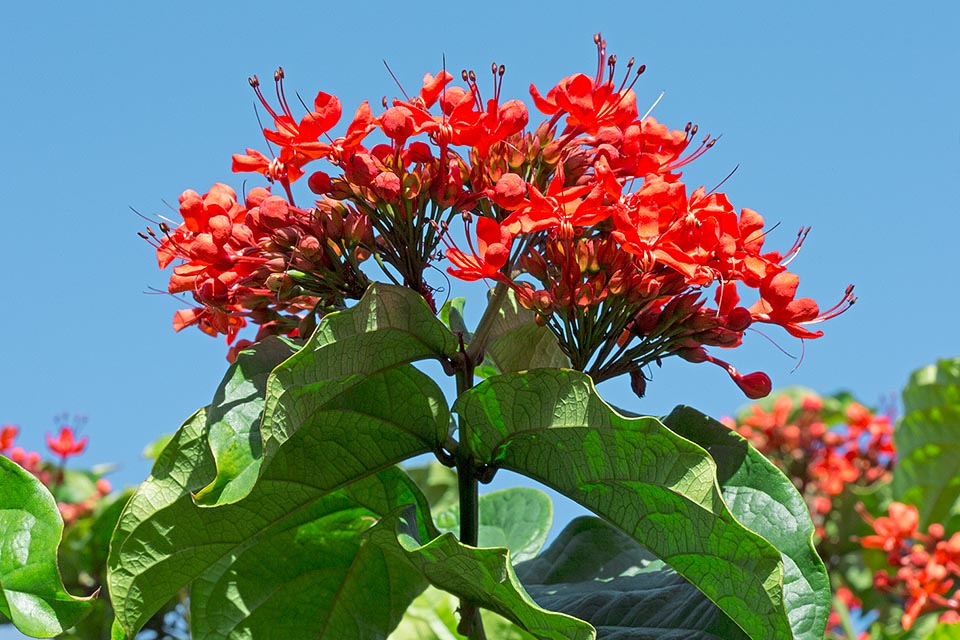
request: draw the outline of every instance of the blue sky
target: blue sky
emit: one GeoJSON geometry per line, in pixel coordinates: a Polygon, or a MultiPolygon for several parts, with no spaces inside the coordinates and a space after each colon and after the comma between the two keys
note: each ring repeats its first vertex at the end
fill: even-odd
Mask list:
{"type": "MultiPolygon", "coordinates": [[[[226,367],[224,343],[191,330],[175,335],[170,324],[177,300],[144,292],[167,285],[149,246],[135,234],[146,225],[130,208],[156,216],[187,187],[203,192],[219,180],[240,189],[244,178],[230,173],[230,155],[248,146],[263,148],[246,77],[285,66],[288,89],[310,99],[319,88],[340,96],[349,114],[360,101],[398,94],[381,61],[385,58],[404,86],[415,91],[424,72],[467,67],[483,70],[494,60],[507,66],[504,95],[525,99],[530,81],[545,91],[564,75],[594,70],[593,32],[603,31],[610,51],[648,65],[636,88],[641,111],[666,92],[653,114],[677,129],[690,120],[723,140],[684,172],[687,184],[714,186],[739,165],[724,187],[736,207],[753,207],[778,227],[767,243],[787,249],[800,225],[814,228],[792,269],[801,275],[800,293],[831,307],[852,281],[861,299],[850,312],[824,326],[826,337],[808,343],[801,367],[758,334],[749,335],[745,347],[723,355],[743,371],[766,370],[778,386],[805,385],[826,393],[845,388],[871,403],[899,390],[911,370],[958,352],[955,246],[960,233],[956,190],[960,176],[960,53],[955,32],[960,13],[956,3],[656,3],[638,2],[529,4],[497,1],[458,7],[453,3],[184,3],[19,3],[6,10],[7,27],[0,49],[4,86],[0,109],[6,149],[0,179],[5,202],[0,271],[7,278],[0,322],[0,422],[21,425],[23,445],[39,449],[58,412],[85,413],[90,447],[79,463],[117,462],[114,484],[135,484],[150,471],[138,454],[147,442],[173,429],[211,397],[226,367]]],[[[611,402],[638,412],[661,414],[682,402],[717,416],[732,412],[745,401],[720,368],[669,361],[655,376],[643,401],[631,397],[626,379],[605,384],[600,390],[611,402]]],[[[799,342],[772,330],[769,335],[789,353],[800,353],[799,342]]]]}

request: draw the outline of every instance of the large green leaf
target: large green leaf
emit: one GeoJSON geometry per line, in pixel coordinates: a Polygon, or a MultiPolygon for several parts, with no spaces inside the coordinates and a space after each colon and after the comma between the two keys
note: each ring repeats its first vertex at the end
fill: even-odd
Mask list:
{"type": "MultiPolygon", "coordinates": [[[[396,627],[409,604],[426,585],[421,575],[406,562],[367,542],[363,534],[387,511],[405,502],[419,502],[419,521],[426,522],[426,503],[399,470],[391,468],[321,499],[297,517],[290,517],[259,535],[255,545],[246,545],[220,560],[194,581],[191,591],[194,613],[191,618],[193,638],[197,640],[227,638],[349,638],[377,640],[396,627]]],[[[428,534],[424,524],[420,524],[423,534],[428,534]]]]}
{"type": "Polygon", "coordinates": [[[740,435],[720,423],[689,407],[678,407],[664,420],[664,424],[677,434],[694,442],[707,450],[717,465],[717,477],[726,505],[741,524],[764,538],[781,552],[784,566],[784,599],[794,637],[798,640],[822,640],[831,604],[831,592],[828,574],[813,544],[814,527],[806,504],[790,480],[740,435]]]}
{"type": "Polygon", "coordinates": [[[540,557],[516,566],[517,573],[528,592],[542,607],[576,616],[594,625],[600,639],[614,637],[620,640],[652,640],[666,638],[683,638],[687,640],[737,640],[746,638],[744,632],[701,592],[632,539],[598,518],[582,517],[572,521],[540,557]]]}
{"type": "MultiPolygon", "coordinates": [[[[263,464],[260,477],[248,496],[236,503],[203,509],[194,504],[190,494],[209,483],[217,473],[209,445],[206,413],[203,409],[186,422],[159,458],[150,477],[137,491],[122,514],[111,548],[109,582],[118,618],[129,637],[178,590],[196,579],[204,580],[200,596],[192,599],[194,629],[208,630],[211,637],[224,637],[215,626],[228,619],[235,637],[246,637],[244,629],[293,624],[311,625],[309,634],[293,633],[286,637],[315,637],[319,628],[331,638],[354,637],[351,629],[331,626],[330,620],[348,620],[351,614],[322,609],[324,593],[345,588],[333,579],[293,578],[299,567],[306,573],[317,568],[308,562],[287,564],[281,573],[271,570],[271,553],[291,550],[290,542],[301,541],[316,545],[316,537],[325,538],[324,527],[350,521],[340,500],[346,499],[378,515],[417,496],[421,513],[428,513],[425,500],[410,480],[389,468],[396,462],[432,449],[446,433],[450,418],[440,389],[425,375],[406,364],[370,376],[302,416],[284,416],[301,421],[285,445],[263,464]],[[313,601],[296,599],[296,608],[265,597],[266,590],[291,590],[296,580],[304,592],[311,583],[313,601]],[[211,580],[231,581],[242,567],[261,594],[220,591],[211,580]],[[385,497],[377,509],[357,497],[358,490],[370,493],[369,484],[380,482],[385,497]],[[404,479],[371,479],[358,487],[352,483],[383,469],[404,479]],[[265,600],[255,608],[249,603],[259,597],[265,600]],[[342,488],[346,494],[330,496],[342,488]]],[[[407,604],[400,601],[407,591],[398,587],[398,600],[390,600],[389,619],[395,624],[407,604]]],[[[339,544],[334,534],[330,541],[341,555],[352,543],[339,544]]],[[[347,536],[360,534],[361,525],[344,526],[347,536]]],[[[368,525],[376,521],[373,516],[352,512],[368,525]]],[[[334,608],[356,605],[338,598],[334,608]]],[[[374,574],[375,558],[362,565],[374,574]]],[[[370,615],[371,624],[385,621],[370,615]]]]}
{"type": "Polygon", "coordinates": [[[960,359],[939,361],[937,365],[922,368],[913,374],[903,392],[904,414],[893,435],[899,459],[894,471],[893,487],[895,499],[915,505],[919,510],[922,527],[938,521],[947,524],[948,520],[960,515],[960,424],[960,359]]]}
{"type": "MultiPolygon", "coordinates": [[[[479,498],[479,512],[478,547],[503,547],[509,550],[513,564],[534,558],[546,542],[553,519],[552,503],[548,495],[537,489],[526,487],[515,487],[483,494],[479,498]]],[[[452,533],[459,538],[460,509],[458,504],[434,515],[436,525],[441,531],[452,533]]]]}
{"type": "Polygon", "coordinates": [[[304,424],[306,416],[371,375],[398,365],[429,358],[447,361],[457,356],[459,342],[433,313],[420,295],[407,288],[373,283],[355,307],[325,316],[308,342],[298,353],[276,368],[267,383],[267,396],[262,429],[265,456],[269,457],[304,424]]]}
{"type": "Polygon", "coordinates": [[[93,598],[75,598],[65,591],[57,565],[57,550],[63,530],[63,522],[53,497],[37,478],[6,457],[0,456],[0,568],[0,612],[23,633],[35,637],[54,637],[77,623],[91,608],[93,598]]]}
{"type": "Polygon", "coordinates": [[[269,337],[238,354],[217,390],[207,415],[208,427],[208,441],[217,467],[217,476],[213,482],[196,494],[198,504],[220,504],[234,502],[248,493],[259,472],[262,448],[261,433],[259,427],[262,416],[267,378],[275,367],[296,352],[296,347],[278,337],[269,337]]]}
{"type": "Polygon", "coordinates": [[[506,549],[477,548],[463,545],[451,533],[446,533],[424,544],[412,525],[409,513],[395,515],[391,526],[390,518],[384,518],[368,537],[387,553],[406,560],[414,567],[434,586],[472,604],[488,609],[511,621],[539,640],[594,640],[594,629],[588,624],[571,616],[546,610],[540,607],[527,595],[514,572],[506,549]]]}
{"type": "Polygon", "coordinates": [[[460,415],[461,444],[479,463],[514,470],[548,485],[597,513],[644,545],[702,591],[755,640],[793,637],[783,600],[783,568],[780,554],[771,544],[739,523],[726,506],[717,485],[716,465],[704,449],[672,432],[655,418],[625,418],[601,400],[588,376],[571,371],[544,369],[517,374],[492,377],[459,397],[453,409],[460,415]]]}
{"type": "Polygon", "coordinates": [[[488,355],[501,373],[512,373],[520,371],[541,368],[558,368],[570,366],[570,361],[560,348],[556,338],[550,330],[535,323],[535,313],[520,306],[512,290],[509,289],[490,331],[486,350],[488,355]]]}

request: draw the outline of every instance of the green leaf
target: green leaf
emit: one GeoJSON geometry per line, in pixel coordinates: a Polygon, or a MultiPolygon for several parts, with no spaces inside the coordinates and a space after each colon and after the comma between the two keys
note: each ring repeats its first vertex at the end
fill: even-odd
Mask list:
{"type": "Polygon", "coordinates": [[[615,636],[624,640],[652,640],[657,638],[674,637],[692,640],[741,640],[748,636],[697,589],[632,539],[598,518],[581,517],[572,521],[540,557],[516,566],[517,573],[528,592],[541,606],[575,616],[591,623],[596,629],[600,638],[615,636]]]}
{"type": "Polygon", "coordinates": [[[904,408],[907,413],[914,410],[923,410],[948,405],[955,405],[960,404],[960,358],[940,360],[934,365],[921,368],[913,373],[903,391],[904,408]]]}
{"type": "Polygon", "coordinates": [[[216,464],[217,475],[214,481],[199,491],[195,497],[198,504],[209,506],[234,502],[246,495],[260,471],[262,447],[259,425],[262,418],[267,379],[273,369],[296,352],[296,347],[279,338],[272,336],[240,352],[218,388],[207,416],[208,441],[216,464]]]}
{"type": "Polygon", "coordinates": [[[6,457],[0,456],[0,575],[0,611],[22,633],[35,637],[54,637],[77,623],[92,608],[94,596],[87,598],[76,598],[65,591],[57,566],[57,550],[63,530],[63,522],[52,495],[34,476],[6,457]]]}
{"type": "Polygon", "coordinates": [[[151,460],[156,460],[165,447],[173,440],[173,434],[164,434],[159,437],[145,446],[141,453],[142,457],[151,460]]]}
{"type": "Polygon", "coordinates": [[[437,512],[445,510],[458,503],[459,498],[458,479],[455,471],[433,459],[426,465],[421,467],[405,468],[406,473],[414,480],[429,502],[433,511],[437,512]]]}
{"type": "MultiPolygon", "coordinates": [[[[325,498],[343,487],[347,498],[356,502],[354,482],[377,472],[400,474],[388,469],[395,463],[433,448],[439,435],[446,435],[450,417],[440,389],[424,374],[406,364],[364,379],[303,416],[283,416],[301,421],[285,445],[263,464],[260,477],[248,496],[239,502],[205,509],[193,504],[191,493],[208,484],[217,472],[208,443],[206,410],[201,410],[185,423],[159,458],[150,478],[139,488],[126,507],[112,541],[109,578],[110,592],[118,595],[115,604],[118,619],[130,637],[183,586],[211,572],[229,574],[229,559],[256,558],[258,548],[264,552],[259,580],[262,589],[287,589],[288,574],[271,572],[269,554],[303,526],[324,517],[336,497],[325,498]]],[[[306,611],[279,608],[279,602],[253,611],[238,624],[260,627],[262,615],[278,624],[315,624],[324,613],[315,600],[306,611]]],[[[427,514],[426,501],[405,476],[403,482],[371,479],[362,486],[381,481],[384,491],[397,493],[385,502],[391,507],[416,501],[427,514]]],[[[214,624],[215,620],[199,621],[215,609],[212,603],[193,597],[193,625],[214,624]]],[[[351,630],[341,636],[327,626],[331,638],[354,637],[351,630]]],[[[329,589],[332,582],[318,582],[315,589],[329,589]]],[[[406,604],[395,603],[397,621],[406,604]]],[[[229,606],[243,612],[246,605],[236,601],[229,606]]],[[[285,637],[318,637],[310,634],[295,633],[285,637]]],[[[299,534],[309,538],[313,529],[299,534]]]]}
{"type": "MultiPolygon", "coordinates": [[[[553,507],[549,496],[537,489],[525,487],[515,487],[489,493],[479,496],[479,514],[478,547],[503,547],[509,550],[514,564],[536,557],[546,541],[553,519],[553,507]]],[[[457,504],[434,516],[437,527],[442,531],[452,533],[459,538],[460,510],[457,504]]]]}
{"type": "Polygon", "coordinates": [[[420,519],[426,518],[426,503],[399,470],[393,468],[327,496],[306,510],[302,517],[290,517],[259,536],[256,545],[241,548],[212,566],[194,582],[191,593],[195,614],[191,616],[193,637],[197,640],[233,637],[254,638],[352,638],[373,640],[382,637],[397,625],[407,607],[425,586],[422,577],[406,562],[365,541],[363,532],[375,525],[383,513],[406,501],[419,501],[420,519]]]}
{"type": "Polygon", "coordinates": [[[926,640],[960,640],[960,623],[945,623],[937,625],[933,632],[926,636],[926,640]]]}
{"type": "MultiPolygon", "coordinates": [[[[415,599],[406,612],[401,622],[390,636],[388,640],[462,640],[466,638],[456,631],[459,621],[458,609],[459,601],[452,595],[431,586],[415,599]]],[[[535,637],[524,631],[504,618],[486,609],[480,609],[485,635],[492,640],[535,640],[535,637]]]]}
{"type": "Polygon", "coordinates": [[[449,300],[441,307],[438,316],[442,323],[450,329],[454,334],[459,333],[463,336],[464,341],[468,343],[472,336],[467,327],[463,313],[466,301],[465,297],[458,297],[449,300]]]}
{"type": "Polygon", "coordinates": [[[677,434],[694,442],[708,451],[717,466],[717,477],[726,505],[741,524],[764,538],[781,552],[784,566],[784,600],[795,640],[822,640],[831,604],[831,592],[828,574],[813,543],[814,528],[807,506],[791,481],[744,438],[722,424],[689,407],[677,407],[664,421],[665,425],[677,434]]]}
{"type": "Polygon", "coordinates": [[[960,359],[940,361],[937,365],[923,368],[914,373],[903,392],[904,415],[893,433],[899,460],[894,470],[893,485],[894,499],[915,505],[919,510],[922,528],[936,522],[946,524],[951,532],[958,526],[960,487],[960,359]]]}
{"type": "Polygon", "coordinates": [[[520,306],[511,289],[504,300],[499,313],[490,331],[486,351],[500,372],[509,373],[540,368],[561,368],[570,366],[570,361],[560,348],[556,338],[548,328],[535,324],[535,313],[520,306]]]}
{"type": "Polygon", "coordinates": [[[779,552],[765,540],[739,523],[726,507],[717,485],[715,463],[702,448],[672,432],[655,418],[624,418],[601,400],[588,376],[571,371],[545,369],[491,378],[460,396],[453,408],[460,415],[461,443],[478,463],[516,471],[548,485],[597,513],[645,546],[700,589],[755,640],[793,637],[783,601],[783,568],[779,552]]]}
{"type": "Polygon", "coordinates": [[[420,544],[420,539],[411,525],[411,516],[394,514],[393,518],[385,518],[369,534],[371,541],[383,548],[386,553],[405,559],[421,573],[430,584],[461,599],[490,610],[509,620],[540,640],[592,640],[596,637],[590,625],[570,616],[545,610],[534,603],[525,592],[512,568],[507,550],[470,547],[462,544],[450,533],[446,533],[425,544],[420,544]]]}
{"type": "Polygon", "coordinates": [[[446,361],[457,356],[459,341],[433,314],[420,294],[403,287],[372,284],[355,307],[325,316],[308,342],[299,352],[274,370],[267,383],[267,396],[262,429],[265,456],[269,457],[302,426],[312,412],[370,376],[398,365],[429,358],[446,361]]]}

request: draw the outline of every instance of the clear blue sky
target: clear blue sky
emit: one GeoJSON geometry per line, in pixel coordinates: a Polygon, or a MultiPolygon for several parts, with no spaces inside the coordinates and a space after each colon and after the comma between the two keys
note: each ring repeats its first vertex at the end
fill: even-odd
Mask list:
{"type": "MultiPolygon", "coordinates": [[[[230,173],[230,155],[248,146],[262,148],[247,76],[269,77],[276,65],[285,66],[288,88],[310,99],[319,88],[342,97],[347,114],[362,100],[398,94],[381,61],[386,59],[404,86],[415,91],[424,72],[437,72],[444,54],[449,69],[507,64],[505,95],[526,98],[530,81],[545,90],[566,74],[594,69],[593,33],[601,30],[621,60],[633,55],[649,69],[636,87],[641,111],[666,91],[654,115],[678,128],[691,119],[723,140],[684,173],[688,184],[713,186],[740,165],[724,187],[735,206],[758,209],[776,229],[767,245],[788,248],[798,227],[811,224],[813,231],[792,269],[801,275],[801,292],[830,307],[853,281],[861,300],[850,312],[824,326],[827,337],[808,343],[801,367],[757,334],[748,336],[746,347],[725,355],[742,371],[766,370],[778,386],[806,385],[828,393],[846,387],[869,402],[898,390],[912,369],[960,351],[955,249],[960,230],[956,190],[960,176],[960,49],[955,38],[960,12],[955,2],[909,3],[634,2],[525,4],[513,0],[469,3],[305,3],[16,3],[7,8],[0,54],[4,85],[0,109],[5,149],[0,174],[4,204],[0,271],[5,277],[0,328],[0,423],[20,424],[23,444],[38,449],[57,412],[86,413],[90,447],[79,463],[118,462],[115,484],[136,483],[150,470],[138,456],[143,446],[209,401],[226,365],[224,343],[191,330],[175,335],[170,324],[177,300],[143,292],[167,285],[149,246],[135,235],[146,224],[129,207],[155,216],[188,187],[202,192],[219,180],[240,188],[243,178],[230,173]]],[[[600,389],[613,403],[655,415],[683,402],[718,416],[735,410],[744,400],[721,369],[670,361],[655,377],[643,402],[630,396],[625,379],[600,389]]],[[[799,353],[799,342],[772,330],[769,335],[789,352],[799,353]]]]}

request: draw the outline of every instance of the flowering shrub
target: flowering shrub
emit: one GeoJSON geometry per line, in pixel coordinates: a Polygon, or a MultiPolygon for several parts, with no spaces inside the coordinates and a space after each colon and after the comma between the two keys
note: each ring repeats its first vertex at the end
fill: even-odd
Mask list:
{"type": "MultiPolygon", "coordinates": [[[[281,68],[274,75],[276,99],[268,99],[256,75],[249,83],[272,122],[263,132],[269,155],[252,148],[233,157],[233,171],[261,174],[266,184],[239,195],[224,183],[180,195],[181,226],[158,224],[141,234],[154,246],[160,268],[173,267],[167,290],[191,295],[196,306],[177,312],[173,325],[226,336],[231,364],[212,401],[185,421],[158,458],[152,474],[127,501],[111,537],[107,583],[116,615],[111,638],[132,638],[176,595],[189,588],[191,632],[197,637],[422,638],[440,628],[447,637],[575,639],[630,635],[821,640],[831,606],[829,579],[813,545],[814,528],[797,488],[746,439],[687,406],[664,417],[626,416],[601,400],[594,383],[626,375],[638,397],[646,393],[649,365],[670,356],[721,366],[750,399],[767,396],[772,384],[766,372],[741,373],[715,352],[737,347],[753,324],[773,324],[800,340],[819,338],[819,326],[855,302],[850,286],[828,311],[798,293],[799,277],[787,269],[808,232],[802,228],[784,251],[770,249],[762,215],[735,207],[718,189],[687,188],[681,172],[717,142],[690,123],[676,130],[640,113],[634,86],[644,69],[631,60],[621,67],[598,34],[596,73],[566,76],[544,93],[531,84],[532,106],[501,95],[504,65],[492,65],[489,91],[471,70],[426,75],[419,90],[374,107],[363,101],[338,135],[343,106],[336,96],[320,91],[303,117],[292,113],[281,68]],[[542,554],[551,520],[550,500],[535,490],[515,489],[479,497],[479,488],[502,469],[523,474],[579,502],[600,517],[574,520],[542,554]],[[493,285],[477,325],[467,326],[462,298],[438,302],[431,270],[444,259],[449,276],[493,285]],[[415,363],[432,359],[455,384],[455,401],[415,363]],[[413,473],[397,465],[428,452],[446,472],[413,473]],[[256,325],[255,343],[237,338],[247,325],[256,325]],[[295,194],[305,176],[310,198],[295,194]],[[662,607],[666,593],[676,610],[662,607]]],[[[91,603],[73,598],[47,580],[28,585],[53,613],[40,622],[7,601],[14,623],[49,636],[71,626],[91,603]]],[[[2,467],[23,494],[41,499],[20,471],[2,467]]],[[[852,439],[833,453],[842,456],[855,445],[852,439]]]]}
{"type": "Polygon", "coordinates": [[[746,437],[789,476],[806,501],[817,527],[817,547],[831,575],[835,590],[834,606],[828,621],[828,638],[868,640],[942,639],[955,637],[960,614],[956,580],[960,569],[960,520],[953,516],[959,492],[951,470],[955,464],[954,452],[960,437],[960,360],[947,360],[915,372],[904,392],[904,414],[894,430],[892,416],[871,411],[845,393],[822,397],[805,389],[788,389],[746,408],[723,422],[746,437]]]}
{"type": "Polygon", "coordinates": [[[893,422],[890,416],[873,412],[844,394],[824,398],[813,392],[800,389],[790,389],[779,393],[763,404],[755,403],[734,418],[724,418],[723,422],[746,438],[780,468],[793,482],[810,508],[820,539],[827,535],[823,525],[826,518],[838,508],[837,501],[846,490],[852,487],[866,489],[881,481],[888,481],[896,458],[893,443],[893,422]]]}
{"type": "MultiPolygon", "coordinates": [[[[44,460],[39,452],[29,451],[14,444],[19,433],[19,426],[7,424],[0,427],[0,456],[5,456],[37,478],[57,499],[57,507],[65,523],[69,524],[92,513],[100,500],[112,491],[111,483],[102,475],[109,469],[100,468],[87,472],[73,471],[66,468],[68,459],[81,454],[85,450],[88,437],[76,438],[76,426],[62,425],[56,437],[47,433],[46,440],[49,449],[56,457],[56,462],[44,460]]],[[[86,422],[81,418],[75,418],[75,422],[86,422]]]]}
{"type": "Polygon", "coordinates": [[[960,531],[946,538],[943,524],[932,523],[924,534],[919,531],[919,514],[916,507],[893,501],[888,508],[888,516],[875,517],[865,516],[876,533],[860,539],[864,548],[882,550],[893,573],[878,571],[874,576],[874,587],[880,590],[891,592],[903,598],[905,610],[901,620],[904,629],[909,630],[921,614],[933,611],[940,613],[940,621],[960,622],[960,603],[954,588],[955,578],[960,576],[960,531]]]}

